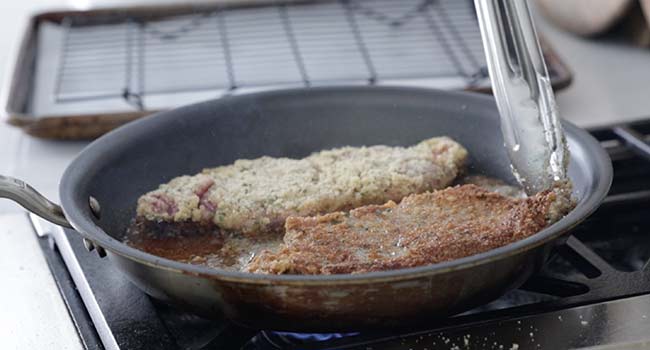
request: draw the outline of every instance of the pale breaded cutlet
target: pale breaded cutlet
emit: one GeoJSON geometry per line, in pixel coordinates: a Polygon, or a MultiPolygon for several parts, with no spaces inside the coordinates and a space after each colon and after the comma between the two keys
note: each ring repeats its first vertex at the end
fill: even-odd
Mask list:
{"type": "Polygon", "coordinates": [[[540,193],[528,198],[510,198],[470,184],[427,193],[410,195],[397,204],[391,201],[383,205],[369,205],[349,211],[309,217],[289,217],[286,221],[286,230],[283,246],[276,252],[264,251],[252,260],[245,268],[247,272],[278,274],[334,274],[357,273],[413,267],[461,258],[500,247],[530,236],[563,217],[574,205],[571,199],[570,188],[564,187],[540,193]]]}
{"type": "Polygon", "coordinates": [[[138,221],[214,224],[219,229],[243,233],[282,232],[286,218],[290,216],[307,216],[349,209],[370,204],[382,204],[389,200],[398,201],[409,194],[425,192],[446,187],[462,172],[468,152],[458,143],[447,137],[435,137],[409,147],[372,146],[368,147],[345,147],[318,152],[302,159],[263,157],[251,160],[238,160],[233,164],[204,170],[196,175],[179,177],[140,197],[137,204],[138,221]]]}

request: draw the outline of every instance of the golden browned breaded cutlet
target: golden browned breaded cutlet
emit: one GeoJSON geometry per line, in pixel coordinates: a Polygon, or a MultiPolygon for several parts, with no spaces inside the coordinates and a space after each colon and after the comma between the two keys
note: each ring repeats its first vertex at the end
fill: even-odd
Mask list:
{"type": "Polygon", "coordinates": [[[398,204],[391,201],[383,205],[369,205],[349,211],[309,217],[289,217],[286,221],[286,232],[283,245],[277,252],[265,251],[252,260],[245,269],[250,272],[278,274],[333,274],[356,273],[404,268],[424,265],[461,258],[500,247],[532,235],[564,216],[573,206],[570,196],[570,189],[549,190],[528,198],[514,198],[501,195],[470,184],[406,197],[398,204]]]}
{"type": "Polygon", "coordinates": [[[369,147],[346,147],[318,152],[302,159],[263,157],[251,160],[238,160],[233,164],[204,170],[198,175],[178,177],[139,198],[137,208],[138,219],[159,222],[190,222],[214,225],[220,229],[244,233],[281,232],[287,216],[307,216],[348,209],[370,204],[382,204],[389,200],[398,201],[408,195],[443,188],[449,185],[462,171],[468,152],[458,143],[447,137],[438,137],[425,140],[411,147],[373,146],[369,147]]]}

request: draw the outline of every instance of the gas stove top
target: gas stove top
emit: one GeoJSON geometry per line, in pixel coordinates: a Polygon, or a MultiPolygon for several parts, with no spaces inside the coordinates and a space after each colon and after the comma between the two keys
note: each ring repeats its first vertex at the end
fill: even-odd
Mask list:
{"type": "Polygon", "coordinates": [[[609,195],[601,207],[591,218],[574,230],[566,242],[556,247],[546,266],[523,286],[484,306],[433,324],[422,324],[416,329],[402,329],[371,333],[317,334],[301,334],[245,329],[223,320],[207,320],[177,310],[151,299],[131,284],[108,262],[97,257],[97,252],[86,250],[78,234],[46,223],[33,217],[34,229],[39,238],[39,242],[85,347],[90,349],[378,349],[512,349],[615,348],[628,347],[634,349],[650,347],[650,234],[650,148],[649,144],[650,121],[635,124],[591,130],[613,158],[614,182],[609,195]]]}

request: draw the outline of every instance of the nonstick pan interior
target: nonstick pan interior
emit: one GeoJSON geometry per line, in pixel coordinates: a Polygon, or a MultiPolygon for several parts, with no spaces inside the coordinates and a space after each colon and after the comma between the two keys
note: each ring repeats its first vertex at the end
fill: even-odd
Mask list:
{"type": "MultiPolygon", "coordinates": [[[[196,173],[202,169],[231,163],[238,159],[264,156],[303,157],[314,151],[347,145],[411,145],[429,137],[447,135],[463,144],[470,153],[469,172],[497,177],[514,184],[500,131],[497,111],[491,98],[474,94],[410,88],[347,87],[286,90],[223,98],[151,116],[110,133],[90,145],[68,169],[61,185],[61,196],[66,214],[79,232],[105,247],[144,259],[152,258],[118,242],[133,218],[137,197],[178,175],[196,173]],[[98,200],[102,209],[100,219],[90,213],[87,201],[91,195],[98,200]]],[[[611,179],[611,170],[596,142],[586,134],[567,124],[566,128],[572,156],[569,174],[574,184],[574,190],[579,205],[566,219],[553,226],[567,228],[592,211],[606,193],[611,179]]]]}

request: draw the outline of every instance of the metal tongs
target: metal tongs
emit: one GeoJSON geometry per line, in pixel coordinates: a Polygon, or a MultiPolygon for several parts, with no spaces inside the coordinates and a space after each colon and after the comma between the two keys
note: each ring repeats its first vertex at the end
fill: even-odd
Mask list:
{"type": "Polygon", "coordinates": [[[555,183],[566,180],[569,154],[564,135],[560,122],[550,81],[535,29],[533,25],[529,8],[526,0],[474,0],[478,18],[493,91],[501,117],[501,126],[505,144],[510,158],[513,173],[528,195],[552,188],[555,183]]]}

